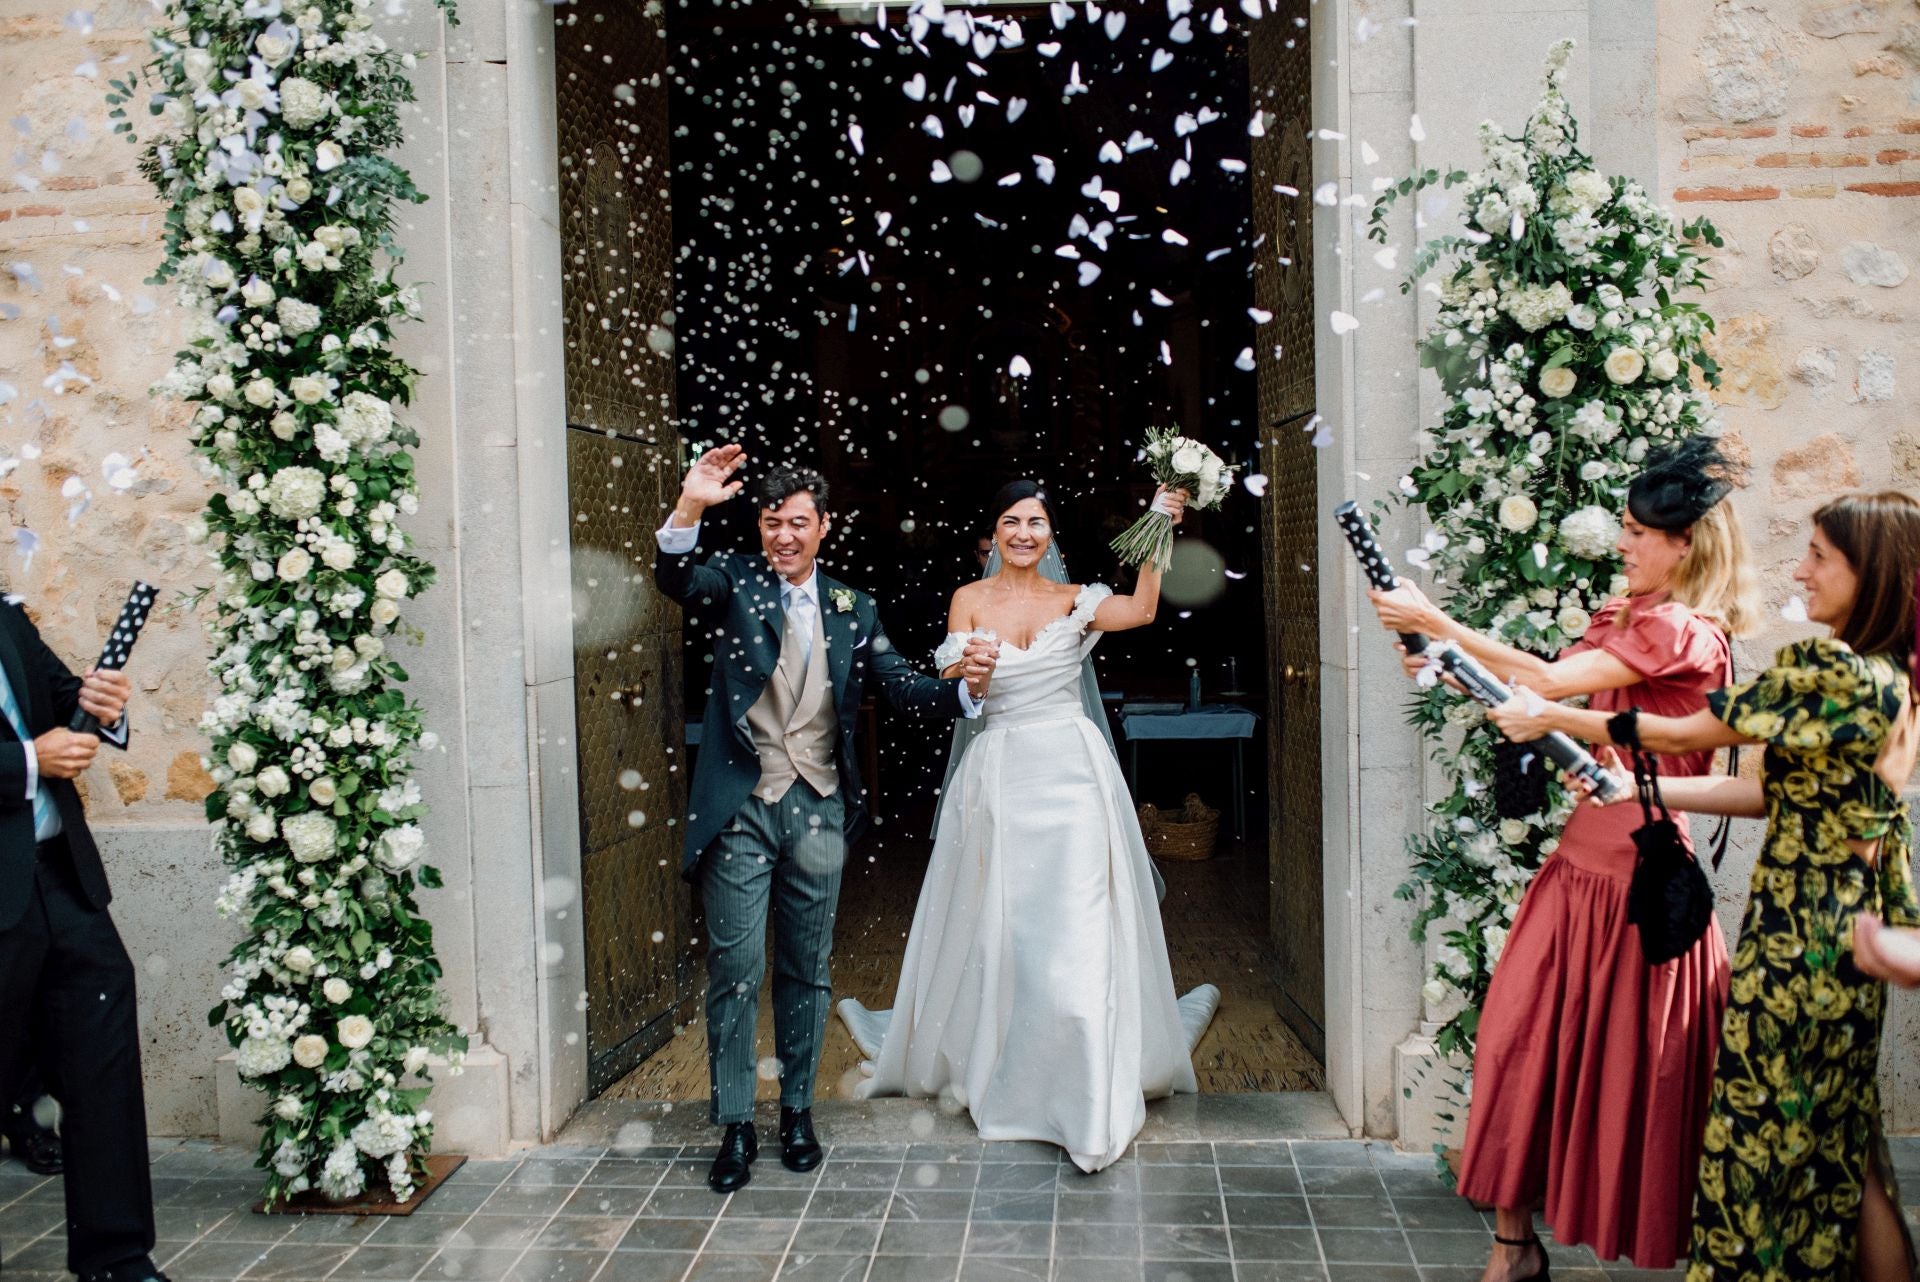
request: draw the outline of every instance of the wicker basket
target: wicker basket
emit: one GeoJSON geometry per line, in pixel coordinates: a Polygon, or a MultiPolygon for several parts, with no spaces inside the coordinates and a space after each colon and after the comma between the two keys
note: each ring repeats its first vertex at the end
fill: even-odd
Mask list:
{"type": "Polygon", "coordinates": [[[1180,811],[1165,814],[1150,803],[1141,805],[1137,812],[1147,848],[1153,857],[1174,860],[1195,861],[1208,859],[1213,852],[1219,827],[1219,812],[1203,803],[1197,794],[1189,793],[1180,811]]]}

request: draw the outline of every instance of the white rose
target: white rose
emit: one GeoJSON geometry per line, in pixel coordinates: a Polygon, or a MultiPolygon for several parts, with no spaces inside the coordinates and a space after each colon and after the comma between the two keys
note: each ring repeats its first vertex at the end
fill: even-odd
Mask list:
{"type": "Polygon", "coordinates": [[[337,143],[328,140],[320,143],[316,148],[314,162],[315,169],[323,173],[333,170],[345,162],[344,152],[337,143]]]}
{"type": "Polygon", "coordinates": [[[371,1020],[362,1015],[349,1015],[340,1020],[337,1026],[336,1036],[339,1043],[352,1051],[365,1047],[372,1039],[376,1030],[371,1020]]]}
{"type": "Polygon", "coordinates": [[[203,278],[208,287],[217,291],[228,289],[234,285],[236,277],[232,266],[223,260],[215,258],[208,261],[203,272],[203,278]]]}
{"type": "Polygon", "coordinates": [[[255,748],[244,742],[236,742],[231,745],[226,754],[227,764],[239,774],[251,774],[258,763],[258,754],[255,748]]]}
{"type": "Polygon", "coordinates": [[[415,1045],[409,1047],[404,1058],[403,1064],[405,1072],[409,1074],[417,1074],[425,1068],[431,1055],[426,1047],[415,1045]]]}
{"type": "Polygon", "coordinates": [[[305,946],[295,946],[287,951],[282,960],[285,967],[296,974],[305,975],[311,972],[317,960],[311,950],[305,946]]]}
{"type": "Polygon", "coordinates": [[[182,55],[182,70],[189,81],[197,85],[205,85],[214,72],[214,62],[211,53],[201,48],[190,48],[182,55]]]}
{"type": "Polygon", "coordinates": [[[256,276],[250,276],[247,282],[241,286],[242,299],[251,307],[264,307],[274,301],[276,295],[272,285],[256,276]]]}
{"type": "Polygon", "coordinates": [[[308,794],[315,802],[321,805],[331,805],[337,798],[337,787],[330,778],[323,776],[312,781],[308,788],[308,794]]]}
{"type": "Polygon", "coordinates": [[[304,1105],[298,1096],[292,1095],[282,1095],[275,1101],[274,1110],[275,1116],[284,1121],[297,1121],[304,1112],[304,1105]]]}
{"type": "Polygon", "coordinates": [[[1592,621],[1589,613],[1580,607],[1568,606],[1559,611],[1556,622],[1560,630],[1570,638],[1578,639],[1583,636],[1590,626],[1592,621]]]}
{"type": "Polygon", "coordinates": [[[218,401],[228,401],[235,395],[236,384],[231,374],[221,373],[209,377],[205,384],[205,390],[209,397],[218,401]]]}
{"type": "Polygon", "coordinates": [[[290,380],[289,389],[295,399],[304,404],[315,404],[325,399],[327,395],[327,386],[322,378],[310,375],[300,375],[290,380]]]}
{"type": "Polygon", "coordinates": [[[1525,840],[1531,828],[1524,820],[1510,818],[1501,820],[1498,829],[1500,840],[1507,845],[1516,845],[1525,840]]]}
{"type": "Polygon", "coordinates": [[[303,548],[295,547],[290,549],[280,557],[276,566],[276,574],[283,580],[291,582],[304,580],[312,570],[312,558],[303,548]]]}
{"type": "Polygon", "coordinates": [[[409,581],[404,572],[397,568],[390,568],[375,579],[374,588],[378,596],[391,599],[401,599],[407,596],[409,589],[409,581]]]}
{"type": "Polygon", "coordinates": [[[1443,1003],[1448,995],[1448,987],[1439,978],[1431,978],[1423,985],[1422,992],[1423,997],[1430,1006],[1437,1006],[1443,1003]]]}
{"type": "Polygon", "coordinates": [[[278,765],[274,765],[260,771],[255,783],[257,789],[263,796],[274,797],[286,794],[290,789],[290,779],[286,771],[278,765]]]}
{"type": "Polygon", "coordinates": [[[243,395],[247,402],[257,407],[264,408],[273,405],[276,394],[274,386],[271,380],[263,377],[250,380],[243,389],[243,395]]]}
{"type": "Polygon", "coordinates": [[[326,247],[329,254],[337,255],[349,243],[348,230],[344,225],[328,224],[317,229],[314,233],[314,239],[326,247]]]}
{"type": "Polygon", "coordinates": [[[1206,457],[1204,449],[1196,443],[1188,443],[1175,450],[1171,459],[1171,465],[1174,472],[1183,476],[1198,474],[1204,466],[1206,457]]]}
{"type": "Polygon", "coordinates": [[[341,1004],[350,998],[352,992],[351,985],[345,980],[336,976],[328,978],[322,986],[323,994],[328,1001],[334,1004],[341,1004]]]}
{"type": "Polygon", "coordinates": [[[310,1069],[318,1068],[324,1063],[328,1050],[328,1043],[325,1038],[317,1034],[306,1034],[293,1041],[292,1053],[293,1061],[302,1067],[310,1069]]]}
{"type": "Polygon", "coordinates": [[[1605,361],[1605,373],[1614,384],[1625,385],[1638,379],[1645,368],[1645,360],[1639,351],[1629,347],[1616,347],[1610,351],[1605,361]]]}
{"type": "Polygon", "coordinates": [[[271,433],[278,439],[284,441],[291,441],[297,433],[298,421],[290,412],[283,411],[274,415],[269,425],[271,433]]]}
{"type": "Polygon", "coordinates": [[[370,617],[373,623],[383,627],[390,626],[398,619],[400,611],[396,603],[390,599],[382,598],[376,600],[370,608],[370,617]]]}
{"type": "Polygon", "coordinates": [[[1581,304],[1568,308],[1565,318],[1568,324],[1573,328],[1585,331],[1591,331],[1598,320],[1598,313],[1590,306],[1581,304]]]}
{"type": "Polygon", "coordinates": [[[1661,381],[1671,380],[1679,374],[1680,366],[1677,354],[1670,349],[1661,349],[1650,359],[1648,366],[1648,372],[1653,379],[1661,381]]]}
{"type": "Polygon", "coordinates": [[[351,544],[344,541],[335,541],[327,544],[322,551],[321,559],[328,567],[337,571],[345,571],[354,564],[356,557],[355,551],[351,544]]]}
{"type": "Polygon", "coordinates": [[[295,176],[287,181],[283,187],[283,193],[287,199],[295,204],[300,204],[311,198],[313,191],[311,182],[304,176],[295,176]]]}
{"type": "Polygon", "coordinates": [[[244,218],[258,217],[264,213],[266,206],[266,200],[256,188],[249,186],[245,186],[234,189],[232,200],[236,212],[244,218]]]}
{"type": "Polygon", "coordinates": [[[1560,366],[1543,371],[1539,379],[1540,389],[1545,396],[1554,399],[1564,398],[1573,391],[1577,383],[1577,377],[1572,369],[1565,366],[1560,366]]]}
{"type": "Polygon", "coordinates": [[[251,840],[262,843],[272,840],[278,830],[272,814],[260,812],[247,817],[245,832],[251,840]]]}
{"type": "Polygon", "coordinates": [[[1531,528],[1538,518],[1538,508],[1531,499],[1523,495],[1512,495],[1502,501],[1498,509],[1497,520],[1502,527],[1512,532],[1519,533],[1531,528]]]}
{"type": "Polygon", "coordinates": [[[263,61],[270,65],[276,65],[286,59],[291,53],[293,48],[292,41],[286,37],[263,33],[255,39],[255,51],[263,61]]]}

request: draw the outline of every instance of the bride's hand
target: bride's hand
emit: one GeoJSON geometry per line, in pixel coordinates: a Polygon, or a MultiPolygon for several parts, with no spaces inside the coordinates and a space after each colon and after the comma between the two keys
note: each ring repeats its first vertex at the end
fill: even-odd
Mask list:
{"type": "Polygon", "coordinates": [[[992,673],[997,663],[998,641],[976,636],[968,641],[962,655],[960,673],[967,682],[970,693],[977,699],[983,698],[990,684],[992,673]]]}
{"type": "Polygon", "coordinates": [[[1181,525],[1185,506],[1191,497],[1185,488],[1168,489],[1165,485],[1157,488],[1154,498],[1150,506],[1166,514],[1175,526],[1181,525]]]}

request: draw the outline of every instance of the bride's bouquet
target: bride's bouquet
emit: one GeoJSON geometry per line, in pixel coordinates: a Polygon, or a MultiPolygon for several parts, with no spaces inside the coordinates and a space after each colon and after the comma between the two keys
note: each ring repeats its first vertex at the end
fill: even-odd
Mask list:
{"type": "MultiPolygon", "coordinates": [[[[1169,489],[1185,489],[1189,496],[1187,507],[1199,510],[1215,509],[1231,487],[1235,470],[1202,442],[1177,434],[1171,428],[1149,429],[1145,454],[1154,482],[1169,489]]],[[[1174,522],[1155,505],[1110,545],[1125,564],[1137,566],[1150,563],[1163,573],[1171,564],[1174,522]]]]}

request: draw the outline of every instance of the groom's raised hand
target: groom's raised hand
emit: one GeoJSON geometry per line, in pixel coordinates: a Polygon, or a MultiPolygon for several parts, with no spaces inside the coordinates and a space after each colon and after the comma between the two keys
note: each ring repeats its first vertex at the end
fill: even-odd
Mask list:
{"type": "Polygon", "coordinates": [[[680,496],[673,513],[672,524],[683,528],[698,524],[706,508],[725,502],[739,492],[745,481],[731,479],[747,461],[743,447],[737,444],[727,444],[707,451],[692,466],[684,479],[680,496]]]}

